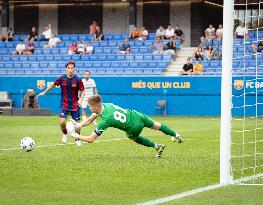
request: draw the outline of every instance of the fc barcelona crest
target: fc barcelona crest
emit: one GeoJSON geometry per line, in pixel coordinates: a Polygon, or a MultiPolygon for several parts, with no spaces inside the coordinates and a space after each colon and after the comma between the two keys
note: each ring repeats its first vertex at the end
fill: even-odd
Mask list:
{"type": "Polygon", "coordinates": [[[234,80],[234,88],[237,90],[242,90],[244,86],[244,80],[234,80]]]}
{"type": "Polygon", "coordinates": [[[37,80],[37,88],[41,90],[45,88],[45,80],[37,80]]]}

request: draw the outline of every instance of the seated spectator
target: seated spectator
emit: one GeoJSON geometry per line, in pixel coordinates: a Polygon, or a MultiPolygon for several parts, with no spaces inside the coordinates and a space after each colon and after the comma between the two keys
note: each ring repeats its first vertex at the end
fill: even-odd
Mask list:
{"type": "Polygon", "coordinates": [[[176,53],[176,43],[174,41],[173,37],[170,37],[170,41],[166,44],[167,50],[164,51],[164,54],[169,53],[173,55],[173,59],[176,53]]]}
{"type": "Polygon", "coordinates": [[[81,40],[77,45],[77,49],[76,54],[84,54],[86,50],[86,46],[84,40],[81,40]]]}
{"type": "Polygon", "coordinates": [[[205,36],[207,39],[211,39],[215,38],[215,29],[211,23],[209,26],[205,31],[205,36]]]}
{"type": "Polygon", "coordinates": [[[86,54],[93,54],[93,51],[94,49],[91,43],[89,42],[87,46],[86,47],[86,54]]]}
{"type": "Polygon", "coordinates": [[[259,45],[255,45],[253,42],[251,45],[252,48],[254,53],[258,53],[256,52],[262,53],[263,51],[263,38],[261,38],[258,44],[259,45]]]}
{"type": "Polygon", "coordinates": [[[221,60],[222,56],[222,51],[220,49],[218,44],[217,43],[215,50],[214,49],[214,54],[213,59],[216,60],[221,60]]]}
{"type": "Polygon", "coordinates": [[[210,41],[206,38],[202,36],[200,39],[200,42],[198,47],[202,49],[203,52],[207,47],[209,47],[211,44],[212,46],[212,41],[210,41]]]}
{"type": "Polygon", "coordinates": [[[158,37],[163,40],[165,36],[165,30],[161,24],[160,26],[156,31],[156,40],[158,37]]]}
{"type": "Polygon", "coordinates": [[[198,59],[193,67],[193,74],[198,74],[196,75],[201,74],[202,74],[203,66],[201,63],[201,59],[198,59]]]}
{"type": "Polygon", "coordinates": [[[13,54],[22,55],[25,50],[26,46],[25,48],[25,45],[23,41],[20,41],[18,45],[17,44],[16,49],[13,54]]]}
{"type": "Polygon", "coordinates": [[[181,42],[182,43],[183,43],[185,39],[184,36],[183,32],[180,28],[179,25],[176,25],[174,35],[175,33],[174,37],[175,35],[175,39],[179,39],[181,42]]]}
{"type": "Polygon", "coordinates": [[[69,47],[68,51],[68,55],[71,55],[76,54],[77,48],[77,43],[75,42],[74,41],[70,47],[69,47]]]}
{"type": "Polygon", "coordinates": [[[205,50],[204,55],[204,59],[209,61],[213,59],[214,55],[213,47],[211,45],[205,50]]]}
{"type": "Polygon", "coordinates": [[[170,23],[165,31],[165,38],[167,39],[171,39],[169,38],[174,37],[174,32],[175,32],[170,23]]]}
{"type": "Polygon", "coordinates": [[[184,64],[183,68],[182,75],[191,75],[193,71],[193,63],[192,65],[191,60],[192,59],[188,58],[186,64],[184,64]]]}
{"type": "Polygon", "coordinates": [[[38,36],[38,32],[35,26],[33,26],[30,33],[29,34],[27,40],[29,41],[33,39],[35,42],[37,40],[38,36]]]}
{"type": "Polygon", "coordinates": [[[53,48],[57,46],[57,44],[61,42],[61,41],[57,36],[56,38],[55,34],[51,34],[51,38],[49,39],[48,44],[43,46],[43,48],[53,48]]]}
{"type": "Polygon", "coordinates": [[[135,25],[134,28],[132,32],[130,32],[130,39],[138,40],[141,36],[141,34],[139,30],[135,25]]]}
{"type": "Polygon", "coordinates": [[[216,31],[216,36],[218,37],[219,36],[223,36],[223,26],[221,23],[216,31]]]}
{"type": "Polygon", "coordinates": [[[152,46],[149,47],[149,51],[150,50],[153,48],[155,48],[155,52],[154,50],[153,54],[162,54],[164,50],[164,45],[161,41],[161,38],[159,37],[158,36],[155,42],[152,46]]]}
{"type": "Polygon", "coordinates": [[[245,24],[241,22],[240,24],[236,29],[234,34],[236,38],[249,38],[248,31],[248,30],[245,25],[245,24]]]}
{"type": "Polygon", "coordinates": [[[94,35],[92,39],[94,41],[99,41],[104,40],[104,35],[98,30],[97,30],[94,35]]]}
{"type": "Polygon", "coordinates": [[[97,31],[100,31],[100,27],[98,26],[96,21],[92,21],[94,22],[90,25],[90,34],[96,34],[97,31]]]}
{"type": "Polygon", "coordinates": [[[119,49],[118,53],[125,54],[129,54],[131,49],[130,46],[128,39],[125,39],[123,44],[121,45],[123,46],[117,46],[118,49],[119,47],[119,49]]]}
{"type": "Polygon", "coordinates": [[[0,35],[0,40],[2,41],[11,42],[13,39],[14,34],[12,28],[9,28],[8,31],[7,35],[0,35]]]}
{"type": "Polygon", "coordinates": [[[24,51],[23,54],[27,55],[31,55],[34,54],[35,45],[34,42],[34,38],[35,37],[31,38],[27,46],[26,46],[24,51]]]}
{"type": "Polygon", "coordinates": [[[192,58],[196,60],[201,59],[203,59],[204,55],[202,51],[202,48],[198,47],[197,47],[192,56],[192,58]]]}
{"type": "Polygon", "coordinates": [[[49,40],[51,37],[52,33],[51,29],[51,25],[50,24],[47,26],[45,26],[45,28],[41,35],[40,34],[39,40],[42,41],[49,41],[49,40]]]}
{"type": "Polygon", "coordinates": [[[147,40],[148,38],[148,34],[149,36],[148,30],[145,29],[145,27],[142,27],[141,32],[141,39],[139,40],[147,40]]]}
{"type": "Polygon", "coordinates": [[[23,100],[23,104],[22,107],[25,108],[39,108],[39,106],[37,102],[37,94],[36,96],[35,92],[33,88],[32,89],[28,89],[26,94],[25,95],[23,100]]]}

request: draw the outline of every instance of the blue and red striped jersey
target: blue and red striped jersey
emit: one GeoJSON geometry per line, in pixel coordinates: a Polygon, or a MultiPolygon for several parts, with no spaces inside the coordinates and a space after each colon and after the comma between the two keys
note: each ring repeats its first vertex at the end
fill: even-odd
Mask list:
{"type": "Polygon", "coordinates": [[[76,75],[75,75],[70,79],[66,76],[68,75],[63,75],[59,77],[54,83],[55,86],[60,86],[61,88],[61,108],[71,111],[78,111],[78,106],[77,102],[79,98],[78,97],[78,91],[82,91],[84,90],[84,86],[81,78],[80,78],[76,75]]]}

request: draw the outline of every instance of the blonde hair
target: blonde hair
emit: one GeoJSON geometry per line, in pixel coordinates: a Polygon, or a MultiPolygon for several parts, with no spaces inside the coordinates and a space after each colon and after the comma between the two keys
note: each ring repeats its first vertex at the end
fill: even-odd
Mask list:
{"type": "Polygon", "coordinates": [[[102,99],[100,95],[95,95],[88,98],[88,103],[92,106],[94,106],[100,104],[102,101],[102,99]]]}

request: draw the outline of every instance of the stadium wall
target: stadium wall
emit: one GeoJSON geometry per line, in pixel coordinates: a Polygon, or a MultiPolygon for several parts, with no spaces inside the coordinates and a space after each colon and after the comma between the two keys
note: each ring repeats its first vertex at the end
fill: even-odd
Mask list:
{"type": "MultiPolygon", "coordinates": [[[[167,115],[190,116],[220,116],[220,91],[221,77],[145,77],[141,76],[133,77],[123,77],[94,77],[99,92],[103,97],[104,102],[113,102],[125,108],[134,109],[150,115],[162,115],[162,110],[156,108],[156,102],[163,99],[167,100],[167,115]]],[[[21,107],[22,98],[28,88],[34,88],[38,94],[43,91],[49,84],[56,79],[53,77],[0,77],[0,91],[9,91],[15,108],[21,107]]],[[[59,112],[60,98],[60,88],[55,88],[46,95],[39,98],[38,102],[42,108],[50,108],[54,114],[59,112]]],[[[255,92],[255,85],[249,81],[243,80],[243,77],[235,77],[233,80],[233,95],[242,95],[245,87],[247,92],[255,92]]],[[[255,106],[246,107],[246,116],[255,116],[255,106]]],[[[251,94],[246,96],[246,104],[255,104],[255,95],[251,94]]],[[[234,116],[243,116],[243,108],[235,110],[234,116]]],[[[239,98],[234,98],[241,100],[237,102],[233,104],[242,106],[243,99],[239,98]]],[[[259,102],[263,101],[262,94],[257,97],[259,102]]],[[[261,109],[258,114],[263,116],[263,110],[261,109]]],[[[263,87],[263,81],[257,85],[263,87]]]]}

